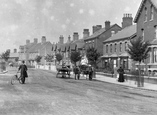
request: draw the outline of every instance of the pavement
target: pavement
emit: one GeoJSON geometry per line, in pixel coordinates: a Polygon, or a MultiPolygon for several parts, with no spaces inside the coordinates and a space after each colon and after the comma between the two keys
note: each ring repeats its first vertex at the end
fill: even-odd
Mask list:
{"type": "Polygon", "coordinates": [[[108,77],[109,76],[99,75],[97,73],[96,78],[93,78],[93,79],[101,81],[115,84],[119,85],[123,85],[124,86],[136,88],[148,90],[157,91],[157,84],[145,83],[144,81],[144,86],[142,87],[137,87],[137,82],[136,82],[132,80],[128,80],[124,82],[118,82],[116,78],[108,77]]]}
{"type": "MultiPolygon", "coordinates": [[[[103,75],[104,74],[100,75],[102,74],[96,74],[96,77],[92,79],[94,80],[103,81],[101,82],[106,82],[114,84],[121,85],[132,88],[137,88],[146,90],[157,91],[157,84],[148,83],[144,82],[144,86],[143,87],[139,87],[137,86],[137,82],[132,80],[128,80],[124,82],[118,82],[116,78],[103,75]]],[[[15,72],[13,70],[18,68],[13,68],[15,69],[11,68],[13,69],[9,69],[7,70],[9,71],[0,73],[0,75],[6,75],[9,74],[7,75],[12,74],[14,73],[15,75],[15,72]]],[[[56,73],[56,70],[49,70],[51,71],[55,71],[56,73]]],[[[72,73],[73,75],[73,72],[72,73]]]]}

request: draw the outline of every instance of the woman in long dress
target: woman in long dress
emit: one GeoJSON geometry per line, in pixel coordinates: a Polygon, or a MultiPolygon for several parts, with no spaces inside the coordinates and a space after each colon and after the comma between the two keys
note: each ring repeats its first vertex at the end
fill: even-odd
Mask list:
{"type": "Polygon", "coordinates": [[[119,74],[118,82],[124,82],[124,70],[121,66],[117,71],[119,74]]]}

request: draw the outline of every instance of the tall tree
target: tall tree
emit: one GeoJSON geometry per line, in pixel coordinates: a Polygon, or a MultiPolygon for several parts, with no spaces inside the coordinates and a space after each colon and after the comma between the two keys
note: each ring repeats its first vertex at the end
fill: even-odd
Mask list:
{"type": "Polygon", "coordinates": [[[8,60],[10,56],[10,50],[7,50],[1,54],[1,58],[5,60],[5,61],[9,61],[8,60]]]}
{"type": "Polygon", "coordinates": [[[139,64],[138,68],[139,72],[138,86],[140,87],[141,85],[141,69],[140,65],[142,61],[143,61],[149,57],[149,45],[150,45],[149,41],[144,42],[142,37],[140,37],[137,39],[130,40],[130,45],[128,45],[128,49],[127,51],[131,58],[132,59],[135,61],[137,61],[139,64]]]}
{"type": "Polygon", "coordinates": [[[54,56],[55,55],[47,54],[47,56],[45,56],[45,60],[48,62],[53,62],[54,56]]]}
{"type": "Polygon", "coordinates": [[[100,62],[100,58],[101,54],[97,51],[97,49],[93,47],[89,47],[86,51],[86,56],[89,62],[89,64],[90,64],[95,68],[96,68],[98,63],[100,62]]]}
{"type": "Polygon", "coordinates": [[[79,51],[73,51],[72,53],[71,51],[70,59],[72,63],[76,66],[76,63],[81,60],[82,57],[79,51]]]}
{"type": "Polygon", "coordinates": [[[94,78],[95,76],[95,70],[97,66],[97,65],[100,61],[100,57],[101,55],[97,50],[97,49],[93,47],[89,47],[86,51],[86,56],[88,60],[88,63],[92,65],[93,68],[94,66],[94,70],[93,74],[94,72],[94,78]]]}
{"type": "Polygon", "coordinates": [[[60,65],[60,62],[63,58],[63,56],[59,53],[56,54],[56,59],[59,63],[60,65]]]}
{"type": "Polygon", "coordinates": [[[37,63],[38,65],[40,61],[41,61],[42,57],[42,56],[37,55],[35,58],[35,60],[37,63]]]}

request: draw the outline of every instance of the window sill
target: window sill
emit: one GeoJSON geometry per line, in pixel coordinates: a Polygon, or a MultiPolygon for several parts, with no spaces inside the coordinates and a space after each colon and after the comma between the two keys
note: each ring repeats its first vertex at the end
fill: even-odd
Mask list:
{"type": "Polygon", "coordinates": [[[150,22],[154,20],[152,19],[149,20],[150,22]]]}

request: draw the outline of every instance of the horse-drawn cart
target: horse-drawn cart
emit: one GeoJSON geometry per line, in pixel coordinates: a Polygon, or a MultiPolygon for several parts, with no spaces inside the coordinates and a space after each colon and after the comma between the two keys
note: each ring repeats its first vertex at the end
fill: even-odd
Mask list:
{"type": "Polygon", "coordinates": [[[67,67],[56,67],[57,71],[56,77],[59,77],[60,74],[64,79],[67,75],[70,79],[70,72],[73,70],[67,67]]]}

